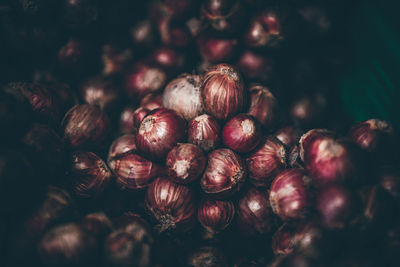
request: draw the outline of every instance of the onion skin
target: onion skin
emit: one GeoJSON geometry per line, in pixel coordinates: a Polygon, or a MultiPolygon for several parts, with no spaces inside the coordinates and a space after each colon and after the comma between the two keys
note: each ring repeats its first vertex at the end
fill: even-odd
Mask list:
{"type": "Polygon", "coordinates": [[[314,185],[318,186],[322,186],[326,184],[338,182],[343,182],[351,184],[364,183],[368,173],[367,168],[366,160],[365,156],[359,147],[354,143],[347,140],[336,140],[329,137],[316,139],[304,151],[304,164],[306,169],[313,178],[314,185]]]}
{"type": "Polygon", "coordinates": [[[238,226],[241,231],[246,234],[252,236],[265,234],[271,232],[275,225],[274,215],[269,202],[267,192],[254,188],[250,188],[243,197],[239,199],[237,214],[238,212],[237,220],[238,226]]]}
{"type": "Polygon", "coordinates": [[[265,138],[261,146],[254,151],[246,158],[246,162],[249,174],[249,179],[255,186],[260,187],[268,187],[271,183],[275,176],[285,169],[287,165],[287,154],[285,146],[277,139],[271,136],[265,138]]]}
{"type": "Polygon", "coordinates": [[[107,161],[109,161],[116,157],[119,157],[125,154],[130,152],[134,152],[137,150],[136,143],[136,136],[132,134],[126,134],[114,140],[109,149],[108,158],[107,156],[107,161]]]}
{"type": "Polygon", "coordinates": [[[222,132],[222,139],[224,144],[231,149],[237,152],[242,153],[246,153],[251,151],[258,145],[262,138],[261,135],[262,135],[260,127],[258,123],[252,116],[245,114],[239,114],[228,121],[225,125],[222,132]]]}
{"type": "Polygon", "coordinates": [[[311,180],[302,169],[290,169],[282,172],[275,178],[271,185],[269,198],[272,209],[283,221],[287,221],[300,220],[306,218],[309,214],[311,206],[311,195],[308,187],[311,180]]]}
{"type": "Polygon", "coordinates": [[[206,158],[202,150],[198,146],[191,144],[184,143],[186,144],[178,144],[168,153],[166,161],[166,165],[168,173],[170,179],[177,183],[183,184],[187,184],[192,182],[198,179],[202,174],[206,164],[206,158]]]}
{"type": "Polygon", "coordinates": [[[277,122],[278,118],[278,111],[279,107],[276,99],[267,87],[259,85],[255,85],[249,88],[250,94],[250,107],[247,114],[254,116],[263,127],[267,131],[271,132],[274,128],[277,122]]]}
{"type": "Polygon", "coordinates": [[[211,116],[207,114],[203,114],[195,118],[189,123],[188,130],[188,141],[200,147],[207,152],[212,150],[218,147],[220,143],[221,131],[220,124],[218,120],[211,116]]]}
{"type": "Polygon", "coordinates": [[[208,163],[200,182],[201,187],[206,194],[218,198],[226,198],[231,196],[240,190],[246,179],[247,171],[244,163],[240,156],[239,156],[230,149],[223,148],[212,151],[208,155],[208,163]]]}
{"type": "Polygon", "coordinates": [[[317,197],[317,210],[320,216],[320,221],[323,226],[329,229],[342,229],[348,225],[355,214],[354,213],[356,207],[355,202],[355,197],[352,192],[345,187],[341,185],[337,184],[333,184],[325,187],[319,190],[317,197]]]}
{"type": "Polygon", "coordinates": [[[145,155],[156,160],[163,160],[171,149],[179,142],[185,141],[186,135],[186,123],[175,111],[164,108],[160,108],[152,111],[144,118],[140,125],[136,138],[138,150],[145,155]]]}
{"type": "Polygon", "coordinates": [[[398,160],[399,156],[398,147],[399,149],[397,138],[394,130],[392,126],[386,122],[381,120],[375,119],[368,119],[370,120],[363,121],[352,127],[349,133],[349,138],[353,141],[357,143],[362,149],[368,151],[373,159],[385,164],[393,162],[398,160]]]}
{"type": "Polygon", "coordinates": [[[84,148],[101,146],[108,136],[110,125],[109,118],[99,107],[87,104],[76,105],[69,110],[64,117],[62,124],[64,131],[64,137],[72,148],[84,148]]]}
{"type": "Polygon", "coordinates": [[[197,212],[197,218],[200,223],[206,231],[212,235],[212,236],[219,233],[227,228],[232,222],[235,216],[235,208],[234,204],[230,201],[215,200],[209,199],[203,199],[200,203],[197,212]]]}
{"type": "Polygon", "coordinates": [[[159,222],[156,228],[157,231],[162,232],[169,230],[184,232],[190,230],[193,226],[195,222],[195,212],[194,197],[192,192],[188,187],[174,183],[168,179],[160,177],[153,181],[148,188],[145,201],[146,207],[151,215],[159,222]]]}
{"type": "Polygon", "coordinates": [[[152,162],[144,158],[138,154],[134,151],[130,151],[119,155],[109,159],[108,162],[110,168],[116,176],[116,182],[119,187],[123,190],[136,190],[145,188],[151,183],[153,179],[161,175],[165,174],[165,170],[162,166],[152,162]]]}
{"type": "Polygon", "coordinates": [[[173,74],[177,71],[182,70],[185,64],[185,59],[184,55],[177,50],[173,49],[169,47],[160,47],[155,50],[151,53],[150,60],[155,64],[160,67],[164,69],[168,74],[173,74]]]}
{"type": "Polygon", "coordinates": [[[203,113],[203,107],[200,88],[201,83],[201,79],[199,75],[184,74],[179,77],[175,79],[168,83],[164,90],[163,97],[163,106],[166,108],[172,109],[174,110],[185,119],[189,121],[203,113]]]}
{"type": "Polygon", "coordinates": [[[72,161],[71,174],[73,178],[73,188],[76,195],[84,198],[95,197],[102,193],[108,185],[112,178],[112,174],[104,161],[99,157],[95,154],[91,152],[77,151],[72,154],[72,161]]]}
{"type": "Polygon", "coordinates": [[[300,157],[303,162],[304,162],[305,155],[305,151],[308,150],[310,145],[315,141],[317,141],[326,138],[335,138],[335,133],[330,131],[326,129],[312,129],[302,135],[299,141],[300,157]]]}
{"type": "Polygon", "coordinates": [[[131,69],[128,73],[125,78],[124,83],[125,90],[128,96],[134,98],[141,98],[149,93],[153,93],[159,91],[163,87],[165,83],[167,78],[166,73],[162,69],[151,67],[148,65],[142,63],[138,63],[133,65],[131,69]]]}
{"type": "Polygon", "coordinates": [[[206,112],[212,115],[218,119],[225,120],[243,111],[247,103],[247,94],[242,79],[237,71],[232,66],[225,64],[220,64],[212,67],[205,73],[201,88],[204,107],[206,112]]]}

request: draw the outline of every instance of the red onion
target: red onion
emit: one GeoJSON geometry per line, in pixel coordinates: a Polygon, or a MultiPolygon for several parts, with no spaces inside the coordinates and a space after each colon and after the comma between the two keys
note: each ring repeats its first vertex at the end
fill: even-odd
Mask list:
{"type": "Polygon", "coordinates": [[[283,224],[274,234],[272,240],[272,248],[275,255],[286,255],[292,253],[296,245],[297,239],[296,233],[297,228],[290,224],[283,224]]]}
{"type": "Polygon", "coordinates": [[[109,110],[117,105],[120,98],[120,91],[112,80],[99,76],[90,79],[82,86],[81,91],[81,96],[84,101],[89,104],[97,105],[103,110],[109,110]]]}
{"type": "Polygon", "coordinates": [[[321,94],[316,95],[300,97],[291,105],[290,112],[292,118],[294,122],[303,128],[309,128],[320,124],[323,120],[325,116],[327,109],[327,100],[325,96],[321,94]]]}
{"type": "Polygon", "coordinates": [[[168,83],[164,90],[163,97],[163,106],[166,108],[173,109],[185,119],[189,121],[203,113],[203,107],[200,88],[201,82],[201,78],[197,75],[184,74],[179,77],[175,79],[168,83]]]}
{"type": "Polygon", "coordinates": [[[135,127],[134,122],[134,115],[135,111],[136,111],[134,107],[129,105],[123,109],[120,115],[119,124],[119,131],[122,133],[132,133],[136,131],[137,127],[135,127]]]}
{"type": "Polygon", "coordinates": [[[224,127],[222,133],[222,139],[224,144],[228,147],[237,152],[244,153],[250,152],[258,145],[262,138],[261,135],[262,135],[260,127],[258,123],[255,118],[250,115],[244,114],[239,114],[234,117],[227,122],[224,127]]]}
{"type": "Polygon", "coordinates": [[[40,241],[38,245],[38,252],[43,264],[47,266],[80,266],[96,264],[98,255],[97,251],[98,249],[98,245],[94,237],[82,229],[79,225],[72,223],[69,224],[61,225],[54,228],[47,232],[40,241]]]}
{"type": "Polygon", "coordinates": [[[182,69],[185,63],[185,59],[184,55],[177,50],[173,49],[169,47],[160,47],[155,50],[154,50],[150,56],[151,61],[158,65],[160,67],[167,71],[169,73],[175,73],[175,71],[178,71],[182,69]]]}
{"type": "Polygon", "coordinates": [[[347,182],[351,183],[360,182],[366,182],[361,180],[366,178],[366,168],[364,164],[366,164],[364,156],[362,152],[355,144],[346,140],[336,140],[329,137],[315,139],[304,150],[304,159],[303,159],[305,167],[313,179],[314,184],[318,186],[333,182],[347,182]]]}
{"type": "Polygon", "coordinates": [[[240,156],[229,149],[223,148],[212,151],[208,155],[208,163],[204,173],[201,179],[201,186],[204,192],[209,195],[220,198],[228,197],[240,190],[246,179],[247,173],[246,168],[240,156]]]}
{"type": "Polygon", "coordinates": [[[264,187],[269,186],[273,178],[283,170],[286,168],[287,155],[285,146],[277,139],[274,137],[266,137],[263,142],[262,145],[253,152],[246,158],[246,162],[249,173],[249,178],[251,182],[255,185],[264,187]]]}
{"type": "Polygon", "coordinates": [[[275,254],[287,255],[291,253],[295,250],[301,251],[305,255],[313,257],[322,256],[318,254],[325,244],[325,239],[327,236],[325,232],[313,223],[300,223],[299,225],[285,224],[280,227],[275,233],[272,239],[272,247],[275,254]]]}
{"type": "Polygon", "coordinates": [[[282,41],[286,38],[286,34],[283,32],[283,28],[284,18],[282,14],[278,9],[272,8],[267,8],[260,13],[255,16],[251,22],[246,32],[244,39],[247,46],[254,47],[260,47],[275,48],[279,46],[282,41]]]}
{"type": "Polygon", "coordinates": [[[339,229],[343,228],[348,225],[348,224],[355,215],[355,198],[352,192],[344,186],[336,184],[332,184],[325,187],[319,190],[317,197],[317,209],[319,213],[321,222],[323,226],[328,228],[339,229]]]}
{"type": "Polygon", "coordinates": [[[248,113],[256,118],[267,131],[271,131],[275,125],[278,118],[278,104],[276,99],[273,95],[268,88],[260,85],[255,85],[249,88],[251,100],[250,103],[250,107],[248,113]]]}
{"type": "Polygon", "coordinates": [[[247,101],[246,91],[240,74],[231,66],[226,64],[221,64],[211,67],[205,74],[201,88],[202,92],[203,103],[206,111],[218,119],[222,119],[224,120],[241,112],[245,108],[247,101]]]}
{"type": "Polygon", "coordinates": [[[246,78],[254,79],[264,81],[268,81],[272,76],[274,68],[275,63],[272,57],[269,57],[265,55],[256,53],[250,50],[245,50],[241,55],[237,63],[237,67],[246,78]]]}
{"type": "Polygon", "coordinates": [[[275,132],[274,136],[278,139],[284,144],[288,147],[291,147],[297,144],[298,144],[300,137],[300,131],[296,128],[292,126],[288,126],[281,128],[275,132]]]}
{"type": "Polygon", "coordinates": [[[186,231],[191,229],[195,221],[195,210],[193,194],[188,187],[174,183],[166,178],[157,178],[148,188],[146,195],[146,206],[150,213],[158,222],[156,228],[160,233],[167,230],[182,231],[186,231]]]}
{"type": "Polygon", "coordinates": [[[154,36],[156,35],[155,30],[152,26],[152,24],[150,20],[142,20],[135,24],[132,29],[131,32],[132,39],[134,44],[141,47],[146,48],[152,47],[154,45],[156,37],[154,36]]]}
{"type": "Polygon", "coordinates": [[[96,213],[91,213],[86,215],[83,219],[81,224],[82,224],[83,229],[93,234],[99,239],[101,240],[112,231],[113,225],[109,218],[103,213],[102,212],[98,212],[96,213]]]}
{"type": "Polygon", "coordinates": [[[147,94],[155,92],[160,90],[164,85],[167,79],[166,74],[162,69],[157,68],[141,63],[135,63],[132,67],[126,76],[124,82],[125,91],[129,97],[141,98],[147,94]]]}
{"type": "Polygon", "coordinates": [[[189,123],[188,132],[188,141],[192,143],[197,145],[207,152],[212,150],[219,146],[220,141],[220,137],[221,131],[219,122],[213,117],[207,114],[203,114],[195,118],[189,123]]]}
{"type": "Polygon", "coordinates": [[[275,178],[271,185],[269,198],[273,210],[283,221],[287,221],[304,219],[309,213],[311,205],[311,196],[308,188],[311,180],[302,169],[290,169],[282,172],[275,178]]]}
{"type": "Polygon", "coordinates": [[[227,228],[232,222],[234,218],[235,214],[235,209],[234,204],[230,201],[225,201],[208,199],[204,199],[200,202],[197,213],[197,218],[200,223],[207,232],[213,236],[219,233],[227,228]]]}
{"type": "Polygon", "coordinates": [[[149,93],[143,97],[140,103],[140,106],[151,111],[158,108],[162,108],[163,107],[162,102],[162,95],[149,93]]]}
{"type": "Polygon", "coordinates": [[[16,97],[20,101],[24,99],[31,106],[30,112],[33,112],[34,119],[40,122],[52,125],[58,125],[61,118],[61,109],[62,104],[56,93],[43,84],[35,83],[27,83],[19,82],[17,83],[10,83],[4,87],[4,91],[16,97]]]}
{"type": "Polygon", "coordinates": [[[366,121],[361,122],[356,125],[350,130],[349,135],[350,139],[357,143],[360,147],[369,152],[374,159],[382,163],[393,162],[398,154],[397,137],[391,125],[384,121],[376,119],[370,119],[366,121]]]}
{"type": "Polygon", "coordinates": [[[97,196],[105,190],[111,180],[112,176],[111,172],[104,161],[99,157],[95,153],[79,151],[72,154],[72,160],[71,173],[73,180],[73,188],[75,193],[80,197],[93,197],[97,196]]]}
{"type": "Polygon", "coordinates": [[[306,133],[302,135],[299,141],[300,157],[302,161],[304,161],[305,153],[313,143],[315,141],[319,141],[326,138],[333,138],[335,137],[335,133],[325,129],[313,129],[311,130],[310,130],[306,133]]]}
{"type": "Polygon", "coordinates": [[[131,152],[136,152],[137,149],[136,144],[136,136],[132,134],[126,134],[114,140],[109,149],[108,157],[107,159],[108,161],[116,157],[120,157],[124,154],[131,152]]]}
{"type": "Polygon", "coordinates": [[[206,164],[206,158],[202,150],[198,146],[191,144],[178,144],[167,154],[166,165],[167,169],[169,178],[177,183],[186,184],[193,182],[201,176],[203,171],[206,164]]]}
{"type": "Polygon", "coordinates": [[[255,188],[250,188],[246,193],[239,201],[238,206],[238,213],[237,220],[238,226],[242,231],[248,235],[257,235],[269,233],[274,227],[274,218],[268,198],[267,192],[262,191],[255,188]]]}
{"type": "Polygon", "coordinates": [[[165,108],[160,108],[152,111],[144,118],[140,125],[136,138],[139,151],[152,158],[160,160],[164,158],[167,154],[178,142],[183,141],[186,137],[186,122],[173,111],[165,108]]]}
{"type": "Polygon", "coordinates": [[[115,175],[117,184],[122,190],[132,190],[145,188],[150,184],[153,179],[165,173],[165,171],[163,167],[144,158],[137,153],[136,148],[136,137],[133,135],[124,135],[114,141],[109,150],[108,164],[115,175]]]}
{"type": "Polygon", "coordinates": [[[216,30],[221,31],[236,32],[240,25],[242,15],[244,10],[239,1],[225,0],[207,0],[203,2],[201,10],[202,15],[210,22],[212,27],[216,30]]]}
{"type": "Polygon", "coordinates": [[[109,121],[108,117],[99,107],[87,104],[82,105],[77,105],[71,108],[65,115],[62,122],[62,126],[64,130],[64,137],[71,146],[75,148],[82,147],[95,147],[103,144],[104,140],[107,138],[109,130],[109,121]]]}
{"type": "Polygon", "coordinates": [[[197,43],[199,51],[202,57],[206,60],[214,63],[228,61],[234,57],[238,48],[238,41],[235,39],[225,39],[213,37],[210,37],[202,35],[197,39],[197,43]]]}
{"type": "Polygon", "coordinates": [[[156,19],[157,23],[156,25],[163,44],[169,46],[182,47],[186,47],[192,41],[192,37],[190,31],[187,26],[172,19],[170,15],[162,14],[156,19]]]}

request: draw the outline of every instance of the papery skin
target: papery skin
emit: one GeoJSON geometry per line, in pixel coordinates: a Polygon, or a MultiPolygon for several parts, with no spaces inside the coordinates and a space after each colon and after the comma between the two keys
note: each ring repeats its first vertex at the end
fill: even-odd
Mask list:
{"type": "Polygon", "coordinates": [[[193,226],[195,222],[195,206],[193,193],[188,187],[174,183],[167,178],[159,177],[152,182],[147,191],[146,194],[145,204],[150,213],[159,223],[156,227],[157,231],[162,232],[168,230],[183,232],[190,230],[193,226]]]}
{"type": "Polygon", "coordinates": [[[163,106],[167,108],[175,110],[179,114],[185,119],[189,121],[203,113],[203,107],[200,88],[201,82],[200,76],[196,75],[183,74],[179,77],[169,82],[164,90],[163,97],[163,106]]]}
{"type": "Polygon", "coordinates": [[[208,163],[200,182],[201,187],[206,194],[219,198],[226,198],[238,192],[241,188],[246,179],[247,173],[246,167],[241,157],[229,149],[222,148],[213,151],[208,154],[208,163]]]}
{"type": "Polygon", "coordinates": [[[262,144],[246,158],[246,162],[249,173],[249,178],[252,183],[256,186],[261,187],[266,187],[270,185],[275,176],[285,169],[287,165],[287,154],[285,146],[277,139],[273,135],[265,138],[262,144]]]}
{"type": "Polygon", "coordinates": [[[252,236],[256,235],[260,235],[268,233],[274,228],[275,224],[274,215],[269,202],[267,192],[256,188],[250,188],[239,201],[238,206],[237,214],[237,219],[238,227],[246,234],[252,236]]]}
{"type": "Polygon", "coordinates": [[[204,199],[200,202],[197,213],[197,217],[200,223],[206,230],[208,232],[212,234],[216,234],[222,231],[228,227],[232,222],[235,216],[235,207],[233,203],[229,200],[226,201],[209,199],[204,199]]]}
{"type": "Polygon", "coordinates": [[[309,188],[311,180],[302,169],[289,169],[280,173],[274,180],[271,185],[269,198],[271,206],[274,212],[284,221],[300,220],[305,218],[309,215],[312,204],[312,196],[309,188]]]}
{"type": "Polygon", "coordinates": [[[267,131],[271,132],[275,127],[278,119],[279,111],[278,103],[274,95],[270,91],[266,86],[256,85],[249,88],[250,94],[250,106],[247,114],[254,116],[263,127],[267,131]]]}
{"type": "Polygon", "coordinates": [[[164,160],[167,154],[177,143],[185,140],[186,136],[186,121],[178,115],[175,111],[164,108],[160,108],[152,111],[144,118],[140,125],[136,138],[138,150],[144,155],[156,160],[164,160]]]}
{"type": "Polygon", "coordinates": [[[242,79],[237,71],[231,66],[227,64],[220,64],[210,68],[204,75],[203,83],[201,87],[202,91],[203,102],[206,112],[212,115],[218,119],[224,120],[237,114],[243,111],[247,103],[247,94],[242,79]]]}
{"type": "Polygon", "coordinates": [[[225,125],[222,132],[222,139],[224,144],[231,149],[237,152],[242,153],[246,153],[251,151],[258,145],[262,138],[262,134],[261,129],[257,121],[252,116],[245,114],[239,114],[228,121],[225,125]]]}
{"type": "Polygon", "coordinates": [[[167,155],[166,164],[167,169],[169,178],[175,182],[185,184],[190,183],[201,177],[207,161],[206,157],[201,149],[197,146],[192,144],[184,143],[180,143],[175,146],[167,155]]]}
{"type": "Polygon", "coordinates": [[[189,123],[188,130],[188,141],[192,143],[197,145],[207,152],[212,150],[218,147],[220,143],[221,135],[221,130],[220,123],[213,117],[207,114],[203,114],[195,118],[189,123]]]}

